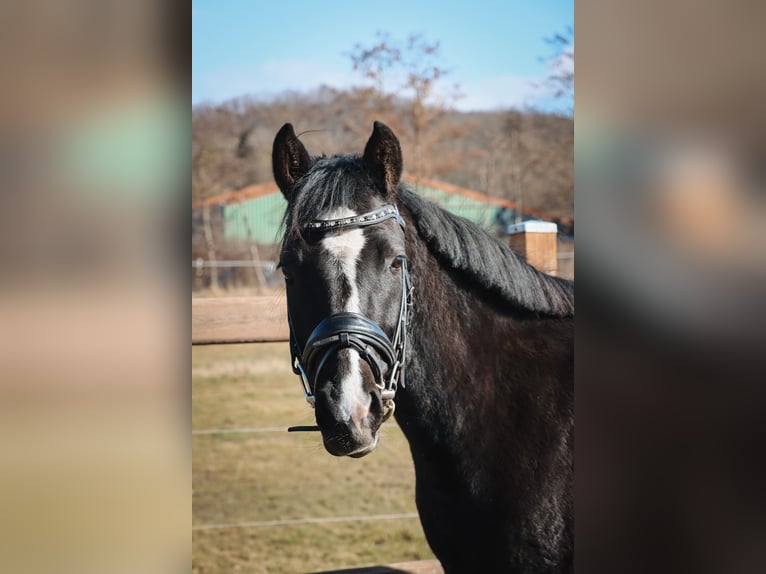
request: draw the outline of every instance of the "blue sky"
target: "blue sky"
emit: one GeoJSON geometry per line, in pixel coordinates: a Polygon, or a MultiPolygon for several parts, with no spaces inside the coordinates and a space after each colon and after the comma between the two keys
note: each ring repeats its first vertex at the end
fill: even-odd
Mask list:
{"type": "Polygon", "coordinates": [[[226,1],[192,0],[192,103],[217,102],[243,95],[268,96],[288,89],[302,91],[313,89],[323,83],[340,88],[366,83],[353,69],[348,54],[356,44],[373,45],[377,31],[385,31],[394,39],[404,39],[411,34],[423,34],[427,40],[441,42],[442,65],[452,71],[445,79],[445,83],[458,83],[464,96],[455,106],[463,110],[534,106],[544,110],[557,111],[571,109],[572,103],[553,99],[543,94],[539,84],[548,74],[550,65],[539,60],[553,52],[544,40],[574,24],[573,0],[473,0],[388,0],[381,2],[334,0],[315,1],[281,0],[226,1]]]}

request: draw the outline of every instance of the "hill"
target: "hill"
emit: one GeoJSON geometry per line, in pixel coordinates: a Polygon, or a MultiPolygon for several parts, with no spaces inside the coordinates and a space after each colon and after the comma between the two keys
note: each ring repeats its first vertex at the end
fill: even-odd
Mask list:
{"type": "Polygon", "coordinates": [[[526,111],[463,112],[436,108],[428,108],[429,125],[419,133],[412,129],[413,104],[405,100],[389,101],[386,107],[380,106],[367,89],[340,90],[324,87],[308,93],[284,93],[273,99],[245,97],[220,104],[195,106],[192,113],[192,193],[195,200],[254,183],[271,181],[271,146],[274,135],[284,122],[292,122],[311,154],[361,152],[375,119],[383,121],[395,131],[402,144],[406,172],[422,177],[433,178],[519,203],[523,208],[543,211],[558,216],[573,217],[573,120],[569,117],[526,111]]]}

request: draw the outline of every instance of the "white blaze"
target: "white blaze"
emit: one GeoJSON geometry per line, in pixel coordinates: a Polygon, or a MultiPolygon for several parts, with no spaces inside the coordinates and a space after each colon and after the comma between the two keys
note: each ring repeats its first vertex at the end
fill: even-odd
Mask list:
{"type": "MultiPolygon", "coordinates": [[[[346,279],[350,287],[350,293],[348,299],[342,305],[343,311],[360,313],[359,295],[356,280],[357,261],[366,241],[362,228],[353,228],[328,233],[322,241],[322,246],[332,259],[337,261],[341,273],[346,279]]],[[[340,208],[324,214],[323,219],[338,219],[358,215],[347,208],[340,208]]]]}
{"type": "MultiPolygon", "coordinates": [[[[361,313],[360,306],[359,292],[356,280],[357,263],[366,240],[362,228],[353,228],[328,233],[321,241],[322,247],[332,260],[337,261],[337,267],[349,286],[348,299],[339,302],[342,310],[348,312],[361,313]]],[[[371,401],[370,397],[364,392],[358,352],[350,348],[339,352],[339,360],[348,360],[349,373],[340,381],[341,391],[341,406],[347,419],[351,419],[352,415],[356,413],[356,418],[360,418],[360,407],[366,411],[371,401]]],[[[357,215],[354,211],[346,208],[339,208],[323,214],[322,219],[327,220],[351,217],[357,215]]],[[[332,282],[336,277],[330,277],[332,282]]]]}

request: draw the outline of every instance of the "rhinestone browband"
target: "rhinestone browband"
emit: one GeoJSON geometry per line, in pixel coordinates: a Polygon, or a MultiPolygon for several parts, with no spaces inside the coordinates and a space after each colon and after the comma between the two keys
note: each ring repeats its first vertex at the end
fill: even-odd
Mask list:
{"type": "Polygon", "coordinates": [[[349,227],[361,227],[376,224],[389,219],[396,219],[401,226],[405,228],[405,222],[399,213],[398,208],[394,205],[385,205],[378,209],[361,215],[330,220],[318,220],[312,221],[305,225],[305,229],[313,231],[324,231],[349,227]]]}

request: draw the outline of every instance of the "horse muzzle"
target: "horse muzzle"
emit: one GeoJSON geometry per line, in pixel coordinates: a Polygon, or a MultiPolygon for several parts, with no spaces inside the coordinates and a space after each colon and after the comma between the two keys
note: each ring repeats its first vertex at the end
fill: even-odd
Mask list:
{"type": "Polygon", "coordinates": [[[316,420],[327,450],[334,455],[362,456],[372,451],[377,443],[379,426],[392,414],[399,364],[395,347],[382,329],[368,318],[358,313],[343,312],[331,315],[320,322],[310,334],[300,360],[295,364],[302,378],[307,400],[316,408],[316,420]]]}

